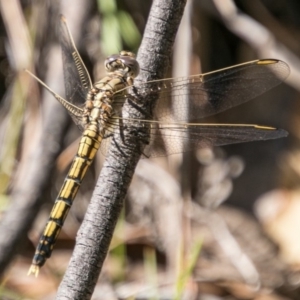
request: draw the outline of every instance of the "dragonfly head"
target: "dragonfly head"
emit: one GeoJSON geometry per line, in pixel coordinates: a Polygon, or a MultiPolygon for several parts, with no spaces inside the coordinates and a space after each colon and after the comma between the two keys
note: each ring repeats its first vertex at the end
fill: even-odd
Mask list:
{"type": "Polygon", "coordinates": [[[139,74],[139,65],[135,58],[135,54],[131,52],[125,51],[121,51],[120,54],[117,54],[109,56],[105,61],[105,66],[107,71],[109,72],[113,72],[119,70],[123,70],[127,71],[128,75],[134,78],[139,74]]]}

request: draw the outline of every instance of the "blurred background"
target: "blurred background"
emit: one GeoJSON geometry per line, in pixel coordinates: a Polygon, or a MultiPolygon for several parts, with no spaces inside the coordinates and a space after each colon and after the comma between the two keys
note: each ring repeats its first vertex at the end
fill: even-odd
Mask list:
{"type": "MultiPolygon", "coordinates": [[[[188,3],[172,54],[172,63],[166,77],[186,76],[215,70],[259,58],[274,58],[283,60],[290,66],[291,74],[283,84],[244,104],[210,118],[210,122],[256,124],[283,128],[289,132],[289,137],[281,139],[233,145],[140,161],[126,198],[124,211],[120,217],[107,259],[92,299],[255,299],[259,300],[300,299],[300,239],[300,142],[299,125],[300,101],[299,97],[300,61],[300,2],[295,0],[263,0],[241,1],[219,0],[195,0],[188,3]]],[[[103,63],[107,56],[125,49],[137,52],[146,24],[152,1],[126,0],[96,1],[88,0],[34,1],[0,0],[0,146],[0,270],[1,276],[0,299],[53,299],[73,250],[77,231],[83,218],[104,159],[100,152],[83,183],[57,242],[52,256],[41,270],[38,278],[26,276],[37,243],[55,199],[77,149],[80,132],[60,105],[50,94],[25,73],[24,69],[31,70],[57,93],[64,96],[64,90],[61,57],[57,34],[60,14],[65,15],[79,51],[94,81],[105,75],[103,63]]]]}

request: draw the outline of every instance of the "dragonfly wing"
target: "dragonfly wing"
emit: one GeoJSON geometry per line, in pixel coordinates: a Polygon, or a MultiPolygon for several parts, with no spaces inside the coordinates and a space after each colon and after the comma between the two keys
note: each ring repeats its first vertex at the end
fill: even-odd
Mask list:
{"type": "Polygon", "coordinates": [[[92,83],[88,72],[79,54],[75,45],[69,29],[65,18],[61,15],[60,30],[60,43],[62,51],[63,64],[66,99],[73,104],[82,107],[86,99],[86,96],[90,88],[92,88],[92,83]]]}
{"type": "MultiPolygon", "coordinates": [[[[155,110],[155,115],[162,121],[169,122],[174,121],[186,121],[188,114],[190,120],[196,120],[200,118],[218,113],[245,102],[258,96],[281,83],[289,74],[289,68],[287,64],[281,61],[272,59],[258,60],[234,66],[216,71],[183,78],[168,79],[155,82],[159,83],[160,97],[155,110]],[[172,102],[172,110],[170,108],[172,102]]],[[[152,85],[150,92],[158,92],[152,85]]],[[[143,87],[148,87],[146,83],[143,87]]]]}
{"type": "MultiPolygon", "coordinates": [[[[129,126],[137,127],[137,130],[145,130],[148,126],[150,134],[150,142],[143,153],[148,157],[166,156],[172,154],[185,152],[199,148],[218,146],[239,143],[255,141],[260,141],[284,137],[289,134],[284,130],[271,127],[249,124],[212,124],[190,123],[162,123],[157,121],[137,120],[123,118],[121,122],[119,118],[113,118],[110,123],[111,125],[106,134],[107,141],[113,136],[113,132],[118,131],[122,136],[122,130],[129,126]]],[[[104,148],[101,152],[105,154],[104,148]]]]}
{"type": "MultiPolygon", "coordinates": [[[[209,147],[237,143],[279,138],[288,135],[284,130],[254,125],[240,125],[185,123],[177,122],[188,118],[194,120],[220,112],[245,102],[263,93],[282,82],[289,74],[289,67],[283,61],[267,59],[269,60],[257,60],[213,72],[182,78],[168,79],[155,82],[150,82],[139,86],[141,93],[161,93],[155,112],[155,116],[160,121],[143,121],[125,119],[121,122],[116,122],[121,115],[116,115],[109,130],[117,129],[122,132],[124,126],[134,126],[142,128],[149,127],[151,132],[151,142],[145,151],[150,157],[166,155],[188,151],[200,147],[209,147]],[[168,108],[173,101],[173,110],[168,108]],[[151,83],[151,89],[146,87],[151,83]],[[153,87],[153,83],[158,87],[153,87]]],[[[116,105],[121,107],[125,98],[130,98],[130,95],[121,95],[116,94],[114,98],[116,105]]]]}
{"type": "Polygon", "coordinates": [[[184,152],[200,148],[228,145],[231,144],[247,142],[268,140],[287,136],[287,132],[281,129],[274,128],[255,125],[221,124],[189,124],[185,125],[177,124],[161,124],[151,129],[151,141],[145,153],[151,157],[168,155],[171,154],[184,152]]]}
{"type": "Polygon", "coordinates": [[[41,80],[28,70],[25,70],[28,74],[36,80],[53,95],[58,102],[60,102],[61,105],[64,106],[69,113],[73,120],[76,124],[82,130],[83,128],[82,123],[82,119],[84,112],[81,108],[71,103],[56,93],[48,86],[41,80]]]}

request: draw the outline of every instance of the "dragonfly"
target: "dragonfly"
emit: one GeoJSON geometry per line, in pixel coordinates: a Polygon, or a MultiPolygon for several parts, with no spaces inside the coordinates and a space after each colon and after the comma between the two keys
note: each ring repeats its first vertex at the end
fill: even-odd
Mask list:
{"type": "Polygon", "coordinates": [[[218,113],[227,109],[245,102],[274,87],[286,79],[289,74],[289,68],[287,64],[277,59],[265,59],[252,61],[211,72],[180,78],[172,78],[137,84],[133,81],[139,73],[139,65],[132,52],[122,51],[118,54],[110,56],[105,61],[107,76],[93,84],[89,74],[77,49],[67,24],[65,17],[61,16],[60,27],[60,43],[62,51],[66,100],[56,93],[32,73],[25,70],[45,88],[67,109],[73,120],[83,132],[76,155],[73,160],[70,168],[57,197],[36,249],[28,274],[38,275],[40,269],[51,255],[56,241],[83,179],[99,148],[109,140],[113,132],[123,129],[123,125],[144,129],[149,129],[150,143],[144,153],[148,156],[167,155],[178,152],[186,151],[199,147],[209,147],[244,142],[273,139],[287,136],[287,132],[273,127],[250,124],[210,124],[186,121],[186,114],[188,110],[190,120],[194,120],[218,113]],[[137,103],[134,97],[136,89],[143,96],[159,93],[159,99],[151,118],[145,119],[133,119],[122,116],[122,108],[125,102],[137,103]],[[168,107],[172,101],[173,110],[168,107]]]}

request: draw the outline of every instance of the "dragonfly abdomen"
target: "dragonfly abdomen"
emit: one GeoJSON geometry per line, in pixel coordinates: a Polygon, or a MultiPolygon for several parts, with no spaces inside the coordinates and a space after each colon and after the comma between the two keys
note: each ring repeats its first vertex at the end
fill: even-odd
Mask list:
{"type": "Polygon", "coordinates": [[[101,143],[102,137],[99,133],[95,131],[95,127],[92,123],[84,132],[79,144],[79,147],[76,155],[74,158],[69,171],[66,177],[50,214],[47,224],[39,241],[32,263],[32,265],[29,271],[36,274],[38,271],[39,267],[43,266],[46,260],[51,256],[52,250],[68,213],[81,184],[81,183],[99,148],[101,143]]]}

